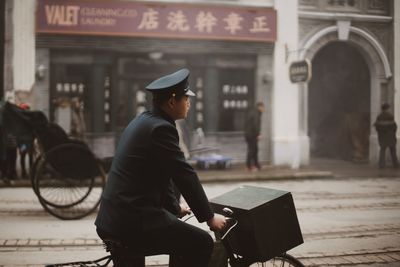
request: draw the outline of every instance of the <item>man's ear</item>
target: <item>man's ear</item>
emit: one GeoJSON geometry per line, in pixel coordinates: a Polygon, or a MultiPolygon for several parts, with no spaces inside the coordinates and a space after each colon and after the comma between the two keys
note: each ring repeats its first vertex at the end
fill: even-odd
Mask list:
{"type": "Polygon", "coordinates": [[[168,102],[168,106],[171,108],[173,108],[175,105],[176,101],[174,97],[170,97],[172,98],[169,98],[168,102]]]}

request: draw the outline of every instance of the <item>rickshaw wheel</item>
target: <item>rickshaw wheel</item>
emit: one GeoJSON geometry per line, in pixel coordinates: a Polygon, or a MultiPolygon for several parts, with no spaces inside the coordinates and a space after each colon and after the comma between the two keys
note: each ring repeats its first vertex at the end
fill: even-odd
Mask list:
{"type": "Polygon", "coordinates": [[[70,143],[59,145],[43,154],[39,157],[35,163],[31,178],[33,188],[41,204],[47,212],[58,218],[66,220],[80,219],[88,215],[94,211],[99,204],[102,191],[105,185],[106,175],[100,163],[89,149],[85,146],[79,144],[70,143]]]}

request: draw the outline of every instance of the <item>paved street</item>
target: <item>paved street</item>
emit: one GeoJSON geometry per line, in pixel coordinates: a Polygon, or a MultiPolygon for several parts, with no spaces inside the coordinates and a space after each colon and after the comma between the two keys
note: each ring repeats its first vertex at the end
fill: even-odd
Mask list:
{"type": "MultiPolygon", "coordinates": [[[[248,184],[290,191],[293,194],[305,243],[289,252],[300,258],[307,266],[340,265],[362,266],[367,263],[371,266],[399,266],[400,259],[400,178],[367,178],[351,179],[347,178],[274,180],[276,181],[207,183],[205,187],[207,194],[211,198],[244,184],[248,184]]],[[[81,260],[92,260],[105,255],[93,225],[94,215],[75,221],[62,221],[47,214],[39,204],[31,188],[0,188],[0,265],[34,265],[81,260]]],[[[163,266],[167,261],[166,255],[147,258],[147,266],[163,266]]],[[[197,224],[194,219],[190,222],[197,224]]]]}

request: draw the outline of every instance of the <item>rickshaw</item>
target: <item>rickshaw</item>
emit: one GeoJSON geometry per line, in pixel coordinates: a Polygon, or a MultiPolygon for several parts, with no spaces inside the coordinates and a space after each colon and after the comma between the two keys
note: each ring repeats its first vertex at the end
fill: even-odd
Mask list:
{"type": "Polygon", "coordinates": [[[5,155],[6,138],[7,134],[13,134],[18,141],[18,136],[31,136],[33,140],[37,143],[36,156],[33,164],[30,170],[30,179],[32,187],[40,203],[47,212],[56,217],[65,220],[79,219],[84,217],[95,211],[100,202],[101,194],[105,185],[106,175],[103,167],[102,160],[96,157],[85,142],[71,138],[67,134],[60,126],[55,123],[49,122],[44,113],[40,111],[36,111],[24,110],[9,102],[0,102],[0,155],[5,155]]]}

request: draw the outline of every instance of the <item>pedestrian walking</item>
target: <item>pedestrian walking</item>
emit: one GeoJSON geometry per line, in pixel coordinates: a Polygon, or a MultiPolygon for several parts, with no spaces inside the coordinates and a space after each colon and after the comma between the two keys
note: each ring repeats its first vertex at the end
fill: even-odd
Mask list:
{"type": "MultiPolygon", "coordinates": [[[[189,70],[182,69],[174,73],[162,77],[149,84],[146,88],[153,96],[153,109],[142,113],[130,122],[122,134],[115,154],[102,197],[99,211],[95,223],[99,235],[103,240],[109,238],[115,239],[132,249],[132,254],[147,256],[148,255],[167,254],[180,260],[180,266],[207,267],[213,248],[213,239],[206,231],[182,221],[177,218],[192,211],[200,223],[206,221],[212,231],[219,231],[225,226],[226,220],[224,216],[212,212],[206,195],[195,171],[186,161],[185,157],[179,146],[179,138],[175,124],[175,120],[186,118],[190,106],[189,97],[195,95],[188,87],[189,70]],[[173,183],[179,190],[191,209],[184,205],[180,205],[175,195],[173,183]]],[[[144,266],[144,258],[140,257],[135,266],[144,266]]],[[[113,265],[118,266],[123,263],[117,260],[113,265]]]]}
{"type": "Polygon", "coordinates": [[[378,139],[380,148],[379,157],[379,168],[384,169],[386,164],[385,161],[386,149],[389,149],[392,161],[393,167],[395,168],[399,168],[398,158],[396,152],[396,137],[397,125],[394,120],[394,116],[390,113],[389,108],[390,108],[389,104],[385,103],[381,107],[381,113],[377,117],[376,121],[374,125],[378,134],[378,139]]]}
{"type": "Polygon", "coordinates": [[[249,171],[256,171],[261,169],[258,159],[258,142],[260,138],[261,124],[261,118],[262,114],[265,110],[265,106],[263,102],[257,102],[255,107],[247,112],[246,117],[244,128],[245,138],[247,145],[247,149],[246,166],[249,171]]]}

